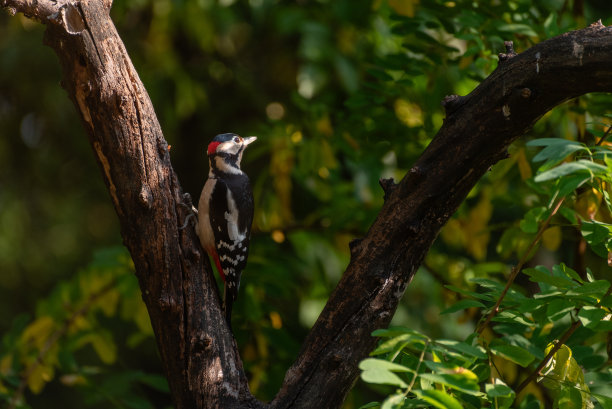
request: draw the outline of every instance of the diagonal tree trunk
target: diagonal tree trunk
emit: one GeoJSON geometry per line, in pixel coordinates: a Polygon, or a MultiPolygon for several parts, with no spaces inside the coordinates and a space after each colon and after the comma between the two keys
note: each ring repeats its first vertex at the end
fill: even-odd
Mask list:
{"type": "Polygon", "coordinates": [[[56,51],[63,69],[63,86],[79,111],[120,221],[123,239],[133,257],[144,300],[148,309],[176,408],[339,408],[358,375],[358,364],[376,344],[370,332],[387,326],[409,282],[442,227],[481,176],[497,161],[506,157],[509,144],[529,130],[542,115],[565,100],[593,91],[612,91],[612,28],[605,28],[601,23],[545,41],[517,56],[508,43],[506,54],[500,54],[500,66],[467,97],[450,96],[444,102],[448,117],[433,141],[398,185],[388,180],[380,181],[385,193],[385,204],[365,237],[351,243],[351,262],[310,333],[275,399],[269,403],[258,402],[251,394],[235,343],[223,317],[211,268],[192,227],[180,230],[190,210],[171,165],[169,153],[152,105],[109,16],[110,1],[90,0],[0,0],[0,4],[11,12],[20,12],[46,25],[45,42],[56,51]]]}

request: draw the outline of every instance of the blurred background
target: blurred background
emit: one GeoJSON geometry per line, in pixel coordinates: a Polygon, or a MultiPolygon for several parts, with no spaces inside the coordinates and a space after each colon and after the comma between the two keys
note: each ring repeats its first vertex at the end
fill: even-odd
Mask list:
{"type": "MultiPolygon", "coordinates": [[[[151,99],[171,149],[172,162],[184,190],[197,202],[208,170],[204,150],[212,136],[224,132],[259,136],[244,156],[243,167],[253,182],[256,209],[251,252],[232,322],[253,393],[262,400],[272,400],[307,333],[349,261],[348,241],[364,235],[382,205],[381,177],[401,179],[441,126],[444,116],[440,101],[448,94],[466,95],[495,68],[505,40],[514,40],[516,52],[565,31],[584,27],[597,20],[612,24],[612,4],[607,0],[514,0],[510,1],[372,0],[115,0],[111,15],[151,99]]],[[[122,247],[116,216],[75,109],[60,86],[61,69],[51,49],[42,45],[44,27],[20,15],[13,17],[0,13],[0,335],[0,396],[13,397],[12,407],[53,408],[166,408],[172,406],[151,332],[127,252],[122,247]]],[[[456,299],[443,285],[468,286],[467,278],[504,275],[533,237],[519,227],[519,221],[541,198],[531,183],[534,149],[525,147],[524,139],[511,146],[511,157],[497,164],[476,187],[442,233],[409,288],[393,323],[417,329],[435,337],[462,338],[473,331],[476,318],[460,311],[442,323],[438,313],[456,299]]],[[[542,119],[528,137],[559,137],[591,142],[611,101],[608,95],[589,95],[561,106],[542,119]]],[[[548,231],[538,255],[538,264],[564,261],[581,272],[588,265],[598,275],[606,263],[586,250],[575,231],[559,225],[548,231]]],[[[375,386],[358,383],[344,406],[355,409],[379,396],[375,386]]],[[[597,196],[591,191],[575,200],[577,212],[597,212],[597,196]]]]}

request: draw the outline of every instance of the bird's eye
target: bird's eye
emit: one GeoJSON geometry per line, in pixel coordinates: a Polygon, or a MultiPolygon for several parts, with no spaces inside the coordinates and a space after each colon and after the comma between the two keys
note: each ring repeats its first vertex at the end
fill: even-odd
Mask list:
{"type": "Polygon", "coordinates": [[[240,142],[240,138],[238,137],[234,137],[233,141],[236,143],[239,143],[240,142]]]}

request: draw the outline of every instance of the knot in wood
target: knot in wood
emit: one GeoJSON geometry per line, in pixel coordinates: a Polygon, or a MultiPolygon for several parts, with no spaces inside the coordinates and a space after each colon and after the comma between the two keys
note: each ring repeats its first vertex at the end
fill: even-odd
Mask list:
{"type": "Polygon", "coordinates": [[[158,142],[157,146],[158,152],[161,157],[163,157],[168,154],[168,153],[170,150],[170,146],[165,139],[161,138],[158,142]]]}
{"type": "Polygon", "coordinates": [[[76,35],[80,33],[85,30],[85,23],[82,16],[80,11],[77,5],[71,3],[67,3],[60,8],[61,22],[64,28],[69,34],[76,35]]]}
{"type": "Polygon", "coordinates": [[[192,338],[193,352],[196,353],[201,353],[207,350],[211,347],[213,341],[211,337],[203,333],[200,333],[199,335],[192,338]]]}
{"type": "Polygon", "coordinates": [[[444,97],[441,103],[445,110],[447,116],[448,116],[457,110],[465,101],[465,97],[457,95],[449,95],[444,97]]]}
{"type": "Polygon", "coordinates": [[[166,294],[159,297],[158,301],[158,305],[159,305],[161,310],[166,312],[167,311],[179,312],[182,310],[181,309],[175,298],[170,295],[166,294]]]}
{"type": "Polygon", "coordinates": [[[409,173],[416,175],[422,175],[424,174],[424,170],[419,166],[412,166],[414,167],[410,168],[409,173]]]}
{"type": "Polygon", "coordinates": [[[530,89],[525,87],[526,88],[522,88],[520,92],[521,97],[525,99],[529,99],[531,97],[532,93],[530,89]]]}
{"type": "Polygon", "coordinates": [[[148,186],[143,184],[139,193],[138,197],[139,201],[145,208],[150,209],[152,208],[152,195],[151,191],[148,186]]]}
{"type": "Polygon", "coordinates": [[[329,363],[329,367],[332,368],[336,369],[337,368],[343,363],[343,358],[341,355],[337,354],[333,354],[330,358],[329,363]]]}
{"type": "Polygon", "coordinates": [[[385,179],[381,178],[380,180],[379,178],[379,183],[385,193],[383,199],[384,200],[386,201],[391,193],[394,191],[397,186],[395,183],[393,178],[385,179]]]}
{"type": "Polygon", "coordinates": [[[506,51],[505,53],[501,53],[498,55],[499,59],[500,62],[504,62],[516,56],[517,55],[514,49],[512,41],[505,41],[504,44],[506,51]]]}
{"type": "Polygon", "coordinates": [[[349,242],[349,247],[351,255],[352,256],[356,256],[358,251],[363,240],[362,238],[355,238],[349,242]]]}

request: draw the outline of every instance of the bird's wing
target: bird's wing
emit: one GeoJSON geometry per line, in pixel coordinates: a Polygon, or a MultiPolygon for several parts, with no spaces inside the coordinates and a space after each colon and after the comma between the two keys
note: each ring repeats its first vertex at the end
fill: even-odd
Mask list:
{"type": "Polygon", "coordinates": [[[236,201],[242,199],[234,196],[225,181],[218,179],[213,191],[210,209],[210,220],[215,242],[215,247],[228,289],[232,294],[232,298],[236,298],[241,273],[245,267],[248,254],[249,233],[242,222],[243,216],[239,210],[241,203],[236,201]]]}

